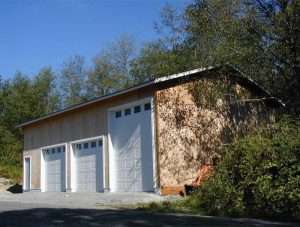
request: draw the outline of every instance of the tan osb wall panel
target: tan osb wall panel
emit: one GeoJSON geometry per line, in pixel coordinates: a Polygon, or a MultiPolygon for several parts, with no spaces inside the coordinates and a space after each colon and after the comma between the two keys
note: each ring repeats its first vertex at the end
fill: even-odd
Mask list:
{"type": "Polygon", "coordinates": [[[35,189],[39,190],[40,188],[40,174],[41,158],[40,154],[39,149],[35,150],[29,150],[23,153],[23,157],[30,156],[31,158],[31,189],[35,189]]]}
{"type": "Polygon", "coordinates": [[[98,136],[107,134],[107,109],[116,106],[121,105],[125,103],[137,101],[137,100],[151,96],[154,94],[153,89],[149,88],[141,91],[128,94],[113,98],[109,100],[87,106],[80,109],[65,113],[43,121],[28,126],[24,128],[24,150],[28,150],[41,147],[72,141],[80,139],[98,136]]]}
{"type": "Polygon", "coordinates": [[[271,119],[272,111],[265,107],[263,103],[231,104],[226,100],[228,89],[232,92],[236,99],[251,99],[254,95],[237,84],[230,84],[224,90],[223,94],[216,93],[215,98],[215,103],[208,103],[208,100],[212,100],[214,88],[219,85],[217,81],[203,79],[199,82],[193,82],[166,88],[156,92],[156,123],[158,162],[160,187],[173,186],[181,186],[185,184],[189,184],[195,179],[197,171],[204,164],[211,164],[213,159],[220,156],[218,151],[222,145],[227,143],[232,139],[232,135],[242,134],[244,132],[253,128],[266,119],[268,121],[271,119]],[[200,94],[199,98],[192,94],[195,92],[195,83],[198,84],[196,94],[200,94]]]}

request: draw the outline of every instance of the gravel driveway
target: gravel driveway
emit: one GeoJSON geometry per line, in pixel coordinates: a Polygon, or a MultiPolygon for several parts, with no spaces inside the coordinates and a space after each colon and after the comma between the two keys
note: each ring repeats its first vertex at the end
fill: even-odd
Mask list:
{"type": "Polygon", "coordinates": [[[51,192],[28,192],[24,193],[14,194],[8,192],[0,193],[0,201],[12,202],[27,203],[50,205],[58,207],[73,208],[89,208],[87,209],[96,208],[109,208],[117,206],[118,207],[123,206],[134,205],[140,203],[156,202],[161,201],[168,199],[174,199],[174,197],[162,197],[156,194],[152,193],[73,193],[51,192]]]}
{"type": "Polygon", "coordinates": [[[126,227],[137,226],[145,227],[160,226],[164,227],[177,226],[222,227],[259,227],[266,226],[271,227],[284,226],[295,227],[300,225],[294,224],[286,224],[259,220],[251,219],[237,219],[199,216],[195,215],[175,214],[160,214],[131,209],[128,205],[132,205],[138,203],[154,201],[159,201],[166,199],[154,194],[146,193],[72,193],[45,193],[32,192],[20,194],[0,193],[0,227],[33,227],[37,226],[54,227],[72,226],[79,227],[95,226],[126,227]],[[122,204],[124,208],[114,208],[122,204]]]}

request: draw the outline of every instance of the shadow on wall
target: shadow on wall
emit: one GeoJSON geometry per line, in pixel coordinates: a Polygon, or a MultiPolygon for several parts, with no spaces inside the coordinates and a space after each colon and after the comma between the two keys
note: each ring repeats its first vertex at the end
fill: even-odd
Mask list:
{"type": "MultiPolygon", "coordinates": [[[[12,211],[8,211],[0,213],[0,227],[19,227],[24,226],[28,227],[35,226],[41,226],[45,227],[50,226],[119,226],[125,227],[130,226],[179,226],[220,227],[228,226],[235,227],[273,226],[283,226],[275,223],[251,219],[233,219],[227,218],[205,217],[189,215],[171,214],[158,214],[134,210],[121,210],[73,209],[60,209],[39,208],[35,209],[29,209],[12,211]]],[[[284,226],[297,226],[292,224],[284,226]]]]}
{"type": "Polygon", "coordinates": [[[23,193],[22,185],[21,185],[17,183],[17,184],[14,185],[8,188],[7,191],[8,191],[14,194],[19,193],[23,193]]]}

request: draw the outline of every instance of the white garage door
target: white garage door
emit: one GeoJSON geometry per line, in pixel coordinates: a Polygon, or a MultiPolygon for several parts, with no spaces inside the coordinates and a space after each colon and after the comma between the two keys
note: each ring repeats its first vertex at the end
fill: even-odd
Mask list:
{"type": "Polygon", "coordinates": [[[45,191],[50,191],[48,192],[55,191],[65,191],[65,146],[59,146],[61,147],[57,147],[44,150],[45,170],[45,191]]]}
{"type": "Polygon", "coordinates": [[[154,191],[153,178],[153,157],[152,147],[151,110],[152,110],[150,101],[138,104],[133,105],[110,112],[109,123],[109,128],[111,144],[110,151],[110,185],[111,191],[154,191]]]}
{"type": "Polygon", "coordinates": [[[103,191],[103,167],[102,144],[102,140],[93,140],[90,141],[79,143],[73,145],[75,165],[75,173],[74,171],[75,177],[75,192],[90,192],[103,191]]]}

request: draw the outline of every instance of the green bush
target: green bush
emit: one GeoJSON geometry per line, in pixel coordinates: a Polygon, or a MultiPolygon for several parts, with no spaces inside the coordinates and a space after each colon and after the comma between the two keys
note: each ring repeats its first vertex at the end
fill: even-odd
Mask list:
{"type": "Polygon", "coordinates": [[[300,121],[285,117],[281,121],[273,125],[259,130],[255,133],[250,135],[235,142],[226,148],[224,157],[216,169],[215,174],[202,185],[199,190],[192,195],[188,200],[190,206],[211,215],[248,216],[275,218],[291,218],[300,220],[300,121]]]}
{"type": "Polygon", "coordinates": [[[22,149],[22,145],[20,141],[8,130],[4,127],[0,125],[0,177],[4,177],[8,178],[17,182],[20,182],[22,174],[22,155],[21,151],[22,149]]]}

